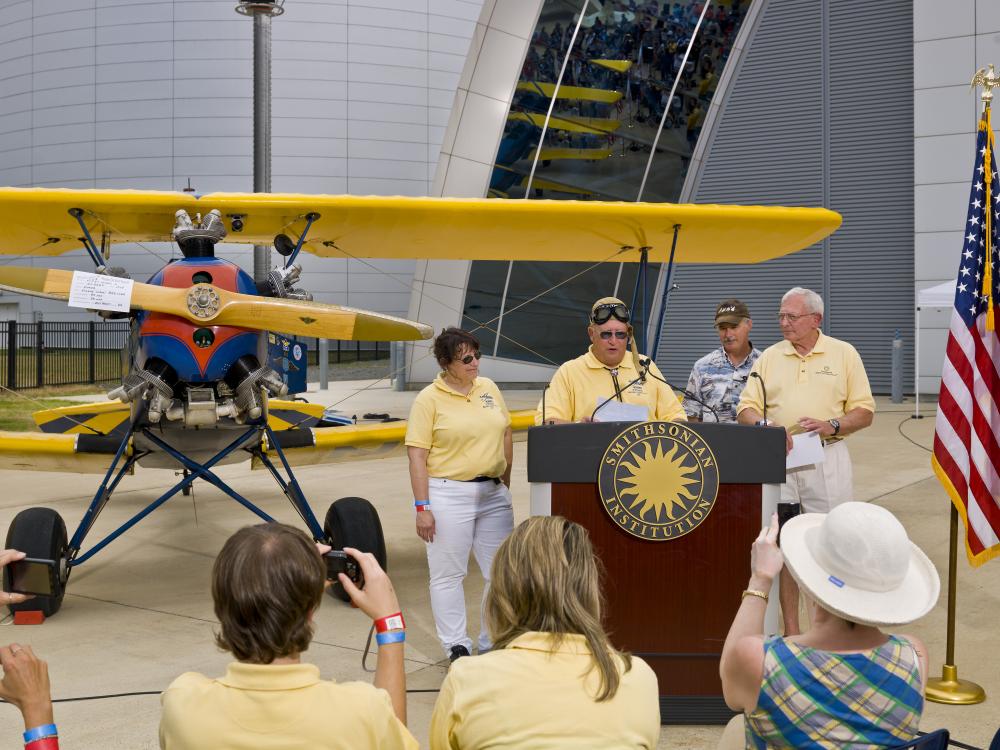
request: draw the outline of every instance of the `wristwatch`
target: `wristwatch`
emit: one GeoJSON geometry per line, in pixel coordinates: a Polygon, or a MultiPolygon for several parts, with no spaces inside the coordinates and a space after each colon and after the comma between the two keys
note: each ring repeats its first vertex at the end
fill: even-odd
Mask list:
{"type": "Polygon", "coordinates": [[[839,434],[841,428],[841,424],[839,420],[835,419],[831,419],[827,421],[834,428],[833,437],[839,434]]]}

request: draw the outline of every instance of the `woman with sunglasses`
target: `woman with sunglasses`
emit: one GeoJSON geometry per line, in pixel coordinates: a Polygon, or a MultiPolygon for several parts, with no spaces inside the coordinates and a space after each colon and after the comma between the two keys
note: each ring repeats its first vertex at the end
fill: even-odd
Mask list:
{"type": "MultiPolygon", "coordinates": [[[[478,374],[480,354],[478,340],[468,332],[454,327],[443,330],[433,343],[433,352],[443,372],[418,394],[411,409],[405,440],[408,452],[410,480],[414,498],[417,535],[427,543],[431,603],[438,637],[451,662],[472,652],[472,640],[468,637],[463,582],[467,572],[470,551],[474,553],[485,580],[484,598],[489,588],[491,564],[496,550],[513,528],[512,498],[509,489],[513,450],[510,416],[496,384],[478,374]]],[[[484,623],[477,641],[480,653],[490,650],[492,644],[484,623]]]]}
{"type": "Polygon", "coordinates": [[[629,309],[620,299],[606,296],[593,304],[587,330],[591,345],[586,353],[560,366],[539,405],[535,424],[601,421],[603,408],[610,417],[610,403],[617,402],[645,408],[645,418],[649,420],[686,421],[686,415],[677,398],[654,363],[640,358],[634,347],[629,309]]]}

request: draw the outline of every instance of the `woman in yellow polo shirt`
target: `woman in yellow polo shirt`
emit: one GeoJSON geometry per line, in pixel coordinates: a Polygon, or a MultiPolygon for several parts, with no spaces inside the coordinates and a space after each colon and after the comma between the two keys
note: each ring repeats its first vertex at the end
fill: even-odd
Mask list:
{"type": "MultiPolygon", "coordinates": [[[[438,638],[451,661],[471,654],[473,644],[468,635],[463,582],[467,572],[470,551],[474,554],[486,581],[485,595],[489,588],[491,563],[496,550],[513,528],[512,500],[509,488],[513,448],[509,413],[494,381],[478,376],[480,353],[478,339],[459,328],[447,328],[434,340],[433,351],[442,371],[435,380],[418,394],[411,409],[405,441],[408,453],[410,478],[416,513],[416,532],[427,544],[431,602],[438,638]]],[[[493,647],[484,623],[478,641],[480,654],[493,647]]]]}
{"type": "Polygon", "coordinates": [[[486,749],[551,750],[567,748],[655,749],[661,728],[656,675],[644,661],[613,649],[601,624],[601,597],[597,562],[586,529],[561,517],[535,516],[521,523],[501,546],[494,559],[493,577],[484,612],[496,649],[472,662],[455,663],[444,680],[432,716],[429,735],[431,750],[477,750],[486,749]]]}

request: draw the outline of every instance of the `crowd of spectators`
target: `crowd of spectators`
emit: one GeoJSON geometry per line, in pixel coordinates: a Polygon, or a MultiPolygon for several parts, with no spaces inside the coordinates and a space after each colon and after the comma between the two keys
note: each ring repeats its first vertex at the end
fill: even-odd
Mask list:
{"type": "MultiPolygon", "coordinates": [[[[741,715],[747,748],[892,748],[917,736],[929,663],[925,646],[914,636],[887,635],[880,629],[914,621],[932,610],[940,593],[936,569],[887,509],[865,503],[849,502],[826,514],[802,514],[786,524],[779,550],[777,514],[750,549],[751,576],[721,655],[721,676],[726,702],[741,715]],[[785,638],[764,633],[764,608],[772,582],[784,564],[814,602],[813,625],[803,634],[785,638]]],[[[212,569],[212,595],[219,626],[215,643],[235,657],[224,676],[213,679],[197,673],[181,674],[162,695],[160,748],[184,749],[238,747],[415,749],[418,744],[408,729],[403,654],[406,625],[391,583],[373,555],[347,548],[365,575],[361,589],[342,573],[337,577],[357,607],[373,620],[380,649],[374,684],[321,679],[319,669],[301,660],[314,634],[313,616],[329,579],[323,554],[330,550],[291,526],[273,523],[242,528],[227,540],[212,569]]],[[[494,649],[484,655],[454,662],[441,687],[429,728],[431,750],[506,748],[541,750],[566,747],[654,749],[660,734],[657,675],[640,658],[615,649],[603,627],[600,565],[586,529],[561,517],[535,516],[519,524],[497,549],[483,613],[494,649]]],[[[0,696],[23,713],[26,750],[59,750],[46,665],[25,645],[0,647],[0,696]]],[[[7,549],[0,553],[0,567],[23,554],[7,549]]]]}

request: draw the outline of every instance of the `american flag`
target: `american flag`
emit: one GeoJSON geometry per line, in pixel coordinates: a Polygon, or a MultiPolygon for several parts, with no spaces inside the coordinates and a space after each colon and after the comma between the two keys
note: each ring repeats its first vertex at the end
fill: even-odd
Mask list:
{"type": "Polygon", "coordinates": [[[978,566],[1000,554],[1000,373],[1000,342],[995,324],[994,305],[1000,302],[1000,271],[997,267],[998,226],[1000,222],[1000,182],[997,175],[993,133],[987,108],[978,126],[977,152],[965,232],[941,383],[935,429],[932,466],[966,525],[966,551],[971,565],[978,566]]]}

